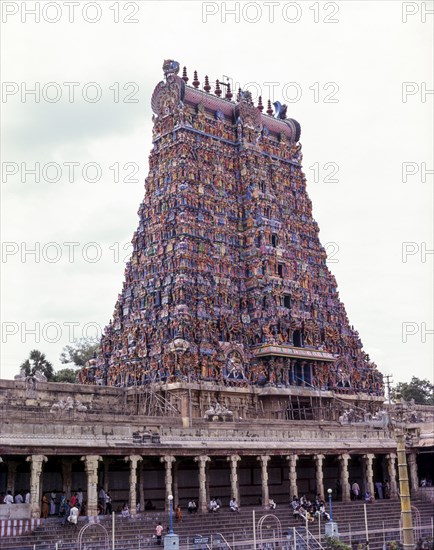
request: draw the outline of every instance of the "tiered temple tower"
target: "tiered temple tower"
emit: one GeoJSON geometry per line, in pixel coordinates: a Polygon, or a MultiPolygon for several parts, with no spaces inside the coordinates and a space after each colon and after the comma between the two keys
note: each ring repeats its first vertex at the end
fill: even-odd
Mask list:
{"type": "Polygon", "coordinates": [[[150,155],[145,197],[139,209],[139,226],[133,237],[133,252],[125,270],[125,280],[116,304],[113,318],[102,337],[101,350],[95,366],[81,372],[81,381],[99,381],[111,385],[148,385],[155,382],[209,382],[222,386],[290,388],[296,386],[349,393],[383,394],[382,376],[364,351],[357,331],[350,325],[333,276],[326,265],[326,253],[320,242],[301,165],[300,125],[295,120],[286,118],[286,107],[277,102],[264,113],[261,97],[255,107],[250,94],[239,90],[235,101],[229,86],[217,81],[213,93],[207,76],[202,90],[196,72],[191,87],[185,67],[182,77],[178,76],[179,63],[166,60],[163,67],[165,79],[157,85],[152,96],[153,122],[153,149],[150,155]]]}

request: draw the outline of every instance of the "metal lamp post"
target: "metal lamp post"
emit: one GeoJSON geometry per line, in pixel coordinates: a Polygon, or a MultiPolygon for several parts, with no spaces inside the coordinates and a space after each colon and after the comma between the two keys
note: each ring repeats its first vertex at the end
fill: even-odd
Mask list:
{"type": "Polygon", "coordinates": [[[173,495],[169,495],[168,497],[169,503],[169,534],[172,535],[174,534],[173,527],[173,495]]]}
{"type": "Polygon", "coordinates": [[[332,504],[332,490],[330,487],[327,491],[328,494],[329,506],[330,522],[333,522],[332,504]]]}
{"type": "Polygon", "coordinates": [[[325,524],[325,532],[326,536],[337,538],[339,538],[338,525],[333,521],[332,500],[332,492],[333,492],[331,488],[327,489],[329,504],[329,513],[330,517],[329,521],[325,524]]]}
{"type": "Polygon", "coordinates": [[[168,495],[169,507],[169,530],[168,534],[164,538],[164,550],[179,550],[179,536],[173,532],[173,500],[174,498],[172,494],[168,495]]]}

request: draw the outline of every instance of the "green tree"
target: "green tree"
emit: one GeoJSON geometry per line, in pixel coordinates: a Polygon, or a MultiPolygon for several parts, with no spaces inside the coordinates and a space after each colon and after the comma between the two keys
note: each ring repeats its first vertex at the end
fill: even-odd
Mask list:
{"type": "Polygon", "coordinates": [[[65,368],[56,372],[52,380],[54,382],[73,383],[77,383],[77,371],[71,368],[65,368]]]}
{"type": "Polygon", "coordinates": [[[81,368],[85,366],[87,361],[93,357],[98,350],[99,344],[95,339],[89,338],[80,338],[72,345],[68,345],[64,347],[60,356],[60,362],[63,364],[72,364],[72,366],[81,368]]]}
{"type": "Polygon", "coordinates": [[[416,404],[429,405],[434,405],[434,385],[427,379],[420,379],[414,376],[409,383],[401,382],[398,383],[391,393],[392,398],[396,400],[396,394],[401,393],[402,398],[407,402],[413,399],[416,404]]]}
{"type": "Polygon", "coordinates": [[[326,544],[325,548],[328,550],[351,550],[351,547],[334,537],[332,537],[326,536],[326,544]]]}
{"type": "Polygon", "coordinates": [[[23,371],[26,376],[34,375],[36,371],[42,372],[46,377],[48,381],[53,380],[54,372],[52,364],[47,360],[45,354],[37,350],[32,350],[30,353],[29,358],[20,365],[20,370],[23,371]]]}

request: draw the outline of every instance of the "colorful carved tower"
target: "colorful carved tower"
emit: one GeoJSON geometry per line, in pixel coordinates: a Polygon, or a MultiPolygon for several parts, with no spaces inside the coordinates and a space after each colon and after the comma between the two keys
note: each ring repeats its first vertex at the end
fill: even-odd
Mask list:
{"type": "Polygon", "coordinates": [[[153,122],[153,149],[150,156],[144,199],[139,209],[139,226],[133,237],[133,252],[125,270],[125,280],[116,304],[113,318],[102,337],[100,353],[94,366],[82,373],[82,382],[99,380],[110,385],[146,385],[154,382],[207,381],[221,385],[241,386],[312,387],[351,393],[358,392],[381,395],[383,391],[382,376],[364,352],[357,332],[351,327],[338,293],[336,281],[326,266],[326,253],[319,240],[319,228],[313,217],[301,163],[300,126],[295,120],[286,118],[286,107],[277,102],[263,114],[262,98],[255,107],[250,94],[239,90],[235,102],[229,86],[217,81],[213,94],[207,77],[202,91],[196,72],[191,87],[185,67],[182,78],[178,76],[179,63],[166,60],[163,66],[165,79],[157,85],[152,96],[153,122]]]}

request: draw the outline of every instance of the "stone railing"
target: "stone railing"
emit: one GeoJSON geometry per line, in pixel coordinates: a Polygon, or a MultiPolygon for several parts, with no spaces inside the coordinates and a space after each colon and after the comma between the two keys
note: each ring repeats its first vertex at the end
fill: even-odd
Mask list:
{"type": "Polygon", "coordinates": [[[0,504],[0,520],[19,519],[27,519],[31,517],[30,510],[30,504],[0,504]]]}

